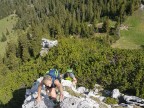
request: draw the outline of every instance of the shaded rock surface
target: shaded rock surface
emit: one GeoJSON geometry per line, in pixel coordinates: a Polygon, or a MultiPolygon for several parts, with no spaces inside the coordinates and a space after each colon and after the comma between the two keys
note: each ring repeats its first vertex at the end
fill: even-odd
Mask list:
{"type": "Polygon", "coordinates": [[[130,96],[124,95],[124,100],[127,102],[125,103],[137,105],[143,107],[144,107],[144,99],[134,96],[130,96]]]}

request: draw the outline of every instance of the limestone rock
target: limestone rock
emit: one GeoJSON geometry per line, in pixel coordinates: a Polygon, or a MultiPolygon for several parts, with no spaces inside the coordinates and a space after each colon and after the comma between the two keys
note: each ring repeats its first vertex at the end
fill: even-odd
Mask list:
{"type": "Polygon", "coordinates": [[[31,99],[30,101],[25,101],[25,102],[22,106],[22,108],[54,108],[54,104],[55,105],[52,100],[51,100],[46,96],[44,97],[42,97],[42,101],[39,103],[37,103],[35,99],[31,99]]]}
{"type": "Polygon", "coordinates": [[[84,93],[89,91],[84,87],[80,87],[78,89],[77,87],[77,91],[80,93],[84,93]]]}
{"type": "Polygon", "coordinates": [[[144,10],[144,5],[142,3],[140,9],[143,10],[144,10]]]}
{"type": "Polygon", "coordinates": [[[73,86],[72,82],[68,80],[63,80],[62,78],[61,83],[64,87],[65,86],[72,88],[73,86]]]}
{"type": "Polygon", "coordinates": [[[116,99],[121,95],[118,89],[114,89],[112,92],[112,98],[116,98],[116,99]]]}
{"type": "Polygon", "coordinates": [[[58,42],[57,40],[52,41],[54,40],[49,40],[45,38],[42,38],[42,44],[41,42],[42,48],[40,52],[41,57],[42,56],[46,56],[44,55],[48,54],[49,49],[55,46],[57,46],[58,42]]]}
{"type": "MultiPolygon", "coordinates": [[[[22,108],[55,108],[53,107],[58,106],[58,108],[111,108],[111,106],[106,104],[103,102],[105,98],[105,97],[98,94],[99,90],[98,87],[100,86],[95,87],[95,89],[90,90],[90,91],[84,87],[80,87],[76,89],[73,85],[71,81],[65,80],[61,80],[61,83],[63,87],[64,91],[63,90],[64,96],[64,100],[58,103],[56,103],[52,100],[50,99],[46,93],[45,85],[44,87],[43,85],[41,93],[42,99],[43,100],[39,103],[36,102],[37,95],[37,91],[39,83],[42,81],[43,77],[40,78],[36,80],[38,81],[34,82],[34,83],[31,89],[27,89],[26,92],[25,96],[26,98],[22,106],[22,108]]],[[[118,97],[117,92],[118,94],[117,90],[114,90],[116,94],[113,94],[113,97],[118,97]]],[[[58,101],[60,100],[58,99],[57,99],[58,101]]],[[[59,95],[58,96],[59,98],[59,95]]]]}
{"type": "Polygon", "coordinates": [[[85,98],[87,99],[83,98],[72,97],[70,98],[66,98],[63,100],[64,101],[60,103],[60,107],[63,108],[99,108],[99,104],[88,98],[89,99],[85,98]]]}
{"type": "Polygon", "coordinates": [[[54,46],[57,46],[58,42],[57,40],[52,41],[54,40],[49,40],[45,38],[42,38],[42,44],[41,42],[42,48],[50,48],[54,46]]]}
{"type": "Polygon", "coordinates": [[[98,84],[95,84],[94,89],[95,92],[99,92],[104,90],[102,86],[98,84]]]}
{"type": "Polygon", "coordinates": [[[134,96],[130,96],[124,95],[124,100],[127,102],[125,103],[137,105],[143,107],[144,107],[144,99],[134,96]]]}

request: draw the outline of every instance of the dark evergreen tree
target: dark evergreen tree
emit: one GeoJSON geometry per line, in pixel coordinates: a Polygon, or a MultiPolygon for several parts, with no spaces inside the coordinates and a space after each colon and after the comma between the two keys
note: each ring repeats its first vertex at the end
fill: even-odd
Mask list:
{"type": "Polygon", "coordinates": [[[4,33],[2,33],[1,42],[5,42],[7,39],[4,33]]]}
{"type": "Polygon", "coordinates": [[[104,22],[103,25],[102,29],[104,33],[105,31],[108,35],[110,31],[110,29],[109,18],[107,17],[104,22]]]}

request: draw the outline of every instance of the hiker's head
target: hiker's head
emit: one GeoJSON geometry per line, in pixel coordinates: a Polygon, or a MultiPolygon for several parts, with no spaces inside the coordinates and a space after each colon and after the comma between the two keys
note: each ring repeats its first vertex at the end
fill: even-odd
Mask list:
{"type": "Polygon", "coordinates": [[[45,76],[44,77],[43,82],[46,86],[51,87],[52,83],[52,79],[51,76],[47,75],[45,76]]]}
{"type": "Polygon", "coordinates": [[[70,77],[70,76],[69,72],[68,72],[64,74],[64,79],[68,77],[70,77]]]}

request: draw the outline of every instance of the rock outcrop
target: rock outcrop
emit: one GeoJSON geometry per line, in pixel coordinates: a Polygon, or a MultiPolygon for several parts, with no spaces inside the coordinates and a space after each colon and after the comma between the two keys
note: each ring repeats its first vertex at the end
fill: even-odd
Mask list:
{"type": "Polygon", "coordinates": [[[144,99],[139,98],[134,96],[128,96],[120,93],[118,89],[114,89],[112,92],[105,90],[104,91],[101,86],[96,84],[94,89],[93,90],[89,90],[84,87],[78,87],[77,89],[71,84],[73,83],[67,80],[62,80],[61,83],[63,86],[64,92],[64,97],[63,101],[60,102],[59,99],[59,95],[58,91],[57,101],[55,101],[49,98],[46,92],[45,87],[44,85],[42,88],[41,94],[42,98],[42,101],[38,103],[36,102],[37,94],[37,89],[39,84],[43,78],[42,76],[41,78],[37,79],[36,83],[35,81],[31,89],[27,89],[26,91],[25,98],[26,98],[22,106],[22,108],[137,108],[144,107],[144,99]],[[112,98],[119,99],[121,96],[125,101],[127,103],[121,103],[113,105],[109,105],[105,103],[104,104],[106,97],[102,96],[99,92],[103,90],[108,96],[112,95],[111,96],[112,98]],[[135,107],[135,105],[139,106],[140,107],[135,107]]]}
{"type": "Polygon", "coordinates": [[[144,10],[144,5],[142,4],[141,3],[140,9],[143,10],[144,10]]]}
{"type": "Polygon", "coordinates": [[[40,55],[43,56],[47,54],[48,54],[49,49],[53,47],[58,45],[58,41],[57,40],[51,41],[53,40],[49,40],[45,38],[42,38],[42,44],[41,42],[42,48],[40,52],[40,55]]]}
{"type": "Polygon", "coordinates": [[[131,104],[141,106],[139,107],[144,107],[144,99],[139,98],[135,96],[130,96],[124,95],[124,100],[125,100],[127,104],[131,104]]]}
{"type": "MultiPolygon", "coordinates": [[[[37,94],[37,90],[38,86],[42,79],[42,77],[41,77],[34,83],[31,89],[27,89],[26,91],[25,98],[26,98],[23,105],[22,104],[22,108],[55,108],[53,107],[60,108],[58,107],[63,108],[110,108],[110,106],[105,104],[97,98],[101,96],[96,96],[93,91],[89,92],[89,90],[84,87],[80,87],[76,89],[72,84],[71,82],[66,80],[62,80],[61,82],[63,86],[64,92],[64,98],[62,102],[58,102],[56,103],[51,100],[46,93],[45,88],[45,86],[43,86],[41,93],[42,99],[43,100],[39,103],[36,102],[37,94]],[[91,98],[92,97],[94,98],[91,98]]],[[[58,98],[57,100],[59,100],[58,98]]]]}
{"type": "Polygon", "coordinates": [[[119,89],[114,89],[112,92],[112,98],[116,98],[116,100],[119,96],[120,98],[121,93],[120,95],[119,89]]]}
{"type": "Polygon", "coordinates": [[[45,38],[42,38],[42,44],[41,42],[42,48],[42,49],[45,48],[52,48],[53,46],[57,46],[58,42],[57,40],[51,41],[53,40],[49,40],[45,38]]]}

